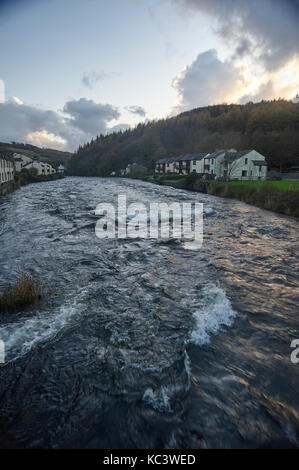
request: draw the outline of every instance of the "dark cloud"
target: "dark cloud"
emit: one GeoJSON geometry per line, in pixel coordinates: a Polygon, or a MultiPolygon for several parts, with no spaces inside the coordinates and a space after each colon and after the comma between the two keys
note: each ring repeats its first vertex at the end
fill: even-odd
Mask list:
{"type": "Polygon", "coordinates": [[[106,73],[102,71],[103,72],[98,72],[92,71],[92,72],[84,74],[81,80],[84,86],[85,86],[90,89],[93,89],[96,83],[97,83],[108,78],[109,78],[109,74],[106,73]]]}
{"type": "Polygon", "coordinates": [[[215,19],[218,34],[235,48],[235,54],[243,55],[248,52],[254,53],[257,60],[264,65],[267,70],[274,70],[281,67],[294,57],[299,55],[299,0],[176,0],[172,0],[172,2],[194,12],[194,10],[209,15],[215,19]]]}
{"type": "Polygon", "coordinates": [[[137,115],[142,116],[140,117],[144,117],[146,116],[146,112],[144,108],[140,106],[134,105],[130,105],[132,106],[127,106],[125,109],[131,113],[137,115]]]}
{"type": "Polygon", "coordinates": [[[175,111],[182,111],[193,107],[219,103],[227,101],[229,97],[234,95],[239,88],[242,87],[244,81],[240,69],[234,67],[232,61],[227,61],[223,62],[218,58],[216,50],[212,49],[198,55],[194,62],[190,65],[177,77],[173,81],[172,85],[178,91],[179,103],[175,111]]]}
{"type": "Polygon", "coordinates": [[[63,109],[63,112],[71,116],[71,123],[74,127],[78,128],[87,134],[94,135],[105,132],[107,128],[107,122],[119,118],[120,114],[118,109],[108,104],[101,104],[96,103],[92,100],[88,100],[85,98],[81,98],[78,100],[71,100],[66,103],[63,109]]]}
{"type": "Polygon", "coordinates": [[[19,100],[15,98],[14,99],[0,103],[0,140],[9,141],[36,142],[44,142],[45,146],[52,146],[58,148],[65,148],[70,150],[74,150],[81,144],[102,133],[105,134],[108,130],[107,125],[110,121],[119,117],[119,111],[114,107],[108,104],[102,104],[83,98],[76,100],[68,101],[63,108],[64,115],[54,111],[46,110],[24,104],[19,100]]]}

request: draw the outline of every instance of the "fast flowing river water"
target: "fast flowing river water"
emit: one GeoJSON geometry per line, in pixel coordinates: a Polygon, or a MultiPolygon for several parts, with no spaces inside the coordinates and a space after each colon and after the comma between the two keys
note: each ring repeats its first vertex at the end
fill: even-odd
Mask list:
{"type": "Polygon", "coordinates": [[[89,178],[67,178],[59,181],[30,185],[0,199],[0,289],[14,280],[19,272],[30,272],[42,284],[43,298],[35,307],[0,315],[0,340],[5,341],[6,361],[0,366],[0,447],[43,448],[215,448],[299,447],[299,365],[291,361],[291,340],[299,338],[298,313],[298,221],[234,201],[134,180],[89,178]],[[101,240],[95,236],[95,207],[102,202],[116,203],[118,194],[126,194],[128,202],[204,202],[204,241],[201,250],[188,250],[180,240],[131,239],[101,240]]]}

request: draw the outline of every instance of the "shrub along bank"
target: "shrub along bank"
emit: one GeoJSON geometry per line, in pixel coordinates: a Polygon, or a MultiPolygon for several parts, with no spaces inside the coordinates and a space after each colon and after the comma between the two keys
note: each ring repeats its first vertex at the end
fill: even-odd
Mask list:
{"type": "Polygon", "coordinates": [[[158,184],[168,185],[182,189],[186,189],[205,193],[222,197],[237,199],[252,205],[280,213],[299,218],[299,182],[275,181],[222,182],[214,181],[208,181],[201,179],[197,174],[193,173],[186,176],[172,175],[156,175],[147,179],[158,184]]]}

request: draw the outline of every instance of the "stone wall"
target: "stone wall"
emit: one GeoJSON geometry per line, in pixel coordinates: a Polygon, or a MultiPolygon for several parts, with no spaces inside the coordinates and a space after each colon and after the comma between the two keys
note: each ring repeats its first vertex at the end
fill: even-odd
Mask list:
{"type": "Polygon", "coordinates": [[[3,196],[12,192],[19,187],[18,186],[14,181],[10,181],[8,182],[0,183],[0,196],[3,196]]]}

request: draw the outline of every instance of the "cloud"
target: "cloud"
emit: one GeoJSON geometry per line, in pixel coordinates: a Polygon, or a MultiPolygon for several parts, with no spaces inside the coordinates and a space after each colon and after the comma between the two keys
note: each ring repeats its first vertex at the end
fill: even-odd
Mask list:
{"type": "Polygon", "coordinates": [[[125,123],[121,123],[107,129],[107,133],[109,133],[109,134],[114,132],[125,131],[131,128],[132,127],[128,124],[125,123]]]}
{"type": "Polygon", "coordinates": [[[108,74],[103,71],[99,72],[92,71],[92,72],[84,74],[81,80],[84,86],[85,86],[90,89],[93,89],[96,83],[97,83],[105,79],[109,78],[109,74],[108,74]]]}
{"type": "Polygon", "coordinates": [[[184,0],[172,0],[172,2],[192,12],[197,11],[208,15],[214,18],[216,22],[216,32],[231,46],[235,46],[235,54],[243,55],[249,52],[270,72],[283,66],[295,57],[299,57],[299,27],[299,4],[298,0],[184,0]]]}
{"type": "Polygon", "coordinates": [[[197,13],[208,16],[214,20],[213,27],[217,34],[231,51],[228,59],[223,62],[219,60],[214,50],[201,53],[194,62],[183,70],[173,81],[173,87],[178,91],[178,104],[174,110],[183,110],[202,105],[233,101],[237,102],[258,101],[262,99],[272,99],[281,97],[292,98],[298,86],[299,68],[299,0],[167,0],[181,7],[187,15],[197,13]]]}
{"type": "Polygon", "coordinates": [[[55,148],[62,149],[75,150],[79,145],[88,141],[93,137],[102,133],[105,134],[108,129],[107,125],[110,121],[119,117],[119,111],[114,107],[108,104],[101,104],[84,98],[68,101],[63,108],[64,115],[54,111],[41,109],[30,105],[22,104],[21,100],[15,97],[0,104],[0,140],[9,141],[13,141],[30,142],[37,145],[46,146],[50,145],[55,148]]]}
{"type": "Polygon", "coordinates": [[[244,95],[240,100],[240,104],[244,104],[250,101],[260,101],[264,99],[264,100],[271,99],[275,93],[274,84],[273,86],[273,82],[270,78],[266,83],[261,84],[258,89],[254,92],[250,94],[244,95]]]}
{"type": "Polygon", "coordinates": [[[63,108],[63,112],[71,116],[71,125],[90,135],[95,135],[106,132],[107,127],[107,122],[119,118],[120,114],[117,108],[107,104],[97,104],[92,100],[88,100],[85,98],[81,98],[78,100],[72,100],[67,102],[63,108]]]}
{"type": "Polygon", "coordinates": [[[67,141],[61,137],[52,133],[46,132],[48,131],[42,130],[44,131],[37,131],[29,133],[26,138],[28,142],[34,145],[41,147],[48,147],[50,148],[54,146],[58,149],[63,149],[67,146],[67,141]]]}
{"type": "Polygon", "coordinates": [[[127,106],[125,109],[131,113],[139,116],[144,117],[146,116],[146,112],[144,108],[140,106],[134,105],[130,105],[132,106],[127,106]]]}
{"type": "Polygon", "coordinates": [[[234,100],[239,98],[239,94],[241,94],[245,83],[241,68],[235,67],[231,60],[222,62],[218,57],[216,50],[212,49],[198,55],[192,64],[188,66],[173,80],[172,85],[174,89],[178,92],[178,102],[176,107],[176,111],[181,111],[199,106],[211,105],[234,100]]]}

